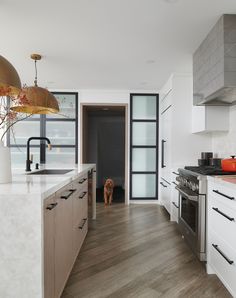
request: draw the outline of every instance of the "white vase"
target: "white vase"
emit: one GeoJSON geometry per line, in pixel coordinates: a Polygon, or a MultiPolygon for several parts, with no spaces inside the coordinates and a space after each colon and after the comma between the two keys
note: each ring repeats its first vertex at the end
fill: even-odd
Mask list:
{"type": "Polygon", "coordinates": [[[6,147],[2,141],[0,141],[0,184],[13,182],[12,181],[12,177],[11,164],[11,159],[10,148],[6,147]]]}

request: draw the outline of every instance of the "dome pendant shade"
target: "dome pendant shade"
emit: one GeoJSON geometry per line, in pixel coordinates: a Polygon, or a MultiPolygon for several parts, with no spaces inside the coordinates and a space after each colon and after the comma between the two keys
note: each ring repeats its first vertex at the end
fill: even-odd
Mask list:
{"type": "Polygon", "coordinates": [[[6,59],[2,56],[0,54],[0,96],[15,95],[19,93],[21,86],[21,82],[18,74],[16,70],[12,64],[6,59]]]}
{"type": "Polygon", "coordinates": [[[22,89],[19,95],[20,102],[21,101],[25,103],[22,105],[13,106],[10,108],[14,111],[22,113],[35,114],[46,114],[57,113],[59,112],[59,108],[57,100],[52,93],[50,93],[47,89],[36,86],[31,86],[33,87],[27,87],[22,89]]]}
{"type": "Polygon", "coordinates": [[[22,113],[33,114],[50,114],[59,112],[59,108],[57,100],[54,95],[44,88],[38,87],[37,80],[37,67],[36,62],[42,58],[40,54],[32,54],[30,59],[33,59],[35,63],[35,75],[34,86],[28,87],[24,87],[17,96],[17,101],[13,102],[13,106],[11,108],[13,111],[22,113]]]}

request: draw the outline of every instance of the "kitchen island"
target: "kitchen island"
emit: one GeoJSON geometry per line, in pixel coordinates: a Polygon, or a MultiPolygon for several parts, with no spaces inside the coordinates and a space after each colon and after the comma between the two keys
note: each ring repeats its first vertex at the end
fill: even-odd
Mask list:
{"type": "Polygon", "coordinates": [[[13,179],[12,183],[0,185],[0,249],[1,253],[0,264],[0,297],[8,298],[19,297],[23,298],[60,297],[66,282],[87,232],[88,206],[88,194],[91,190],[89,186],[93,188],[91,199],[92,219],[96,219],[96,196],[95,192],[96,186],[96,166],[92,164],[83,164],[72,167],[68,166],[72,171],[62,175],[33,175],[25,174],[23,170],[13,171],[13,179]],[[88,176],[93,177],[88,184],[88,176]]]}

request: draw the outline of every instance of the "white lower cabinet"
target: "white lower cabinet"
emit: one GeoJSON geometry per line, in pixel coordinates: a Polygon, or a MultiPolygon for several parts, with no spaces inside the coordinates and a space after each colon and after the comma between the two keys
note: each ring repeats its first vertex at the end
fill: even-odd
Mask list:
{"type": "Polygon", "coordinates": [[[162,177],[160,182],[161,190],[160,192],[161,196],[161,202],[162,204],[168,212],[170,215],[171,211],[171,183],[165,179],[163,178],[162,177]]]}
{"type": "Polygon", "coordinates": [[[171,180],[171,219],[170,217],[171,221],[173,221],[178,222],[179,210],[179,193],[176,189],[177,184],[176,179],[176,178],[179,174],[177,169],[172,171],[171,180]]]}
{"type": "Polygon", "coordinates": [[[55,193],[55,195],[49,198],[44,201],[44,298],[60,298],[76,258],[82,245],[88,229],[87,221],[88,219],[88,179],[87,174],[64,187],[55,193]]]}
{"type": "Polygon", "coordinates": [[[224,184],[221,180],[219,184],[215,178],[216,182],[210,181],[208,185],[208,213],[207,236],[207,269],[208,273],[214,273],[218,276],[229,291],[236,298],[236,188],[230,187],[229,183],[224,184]]]}

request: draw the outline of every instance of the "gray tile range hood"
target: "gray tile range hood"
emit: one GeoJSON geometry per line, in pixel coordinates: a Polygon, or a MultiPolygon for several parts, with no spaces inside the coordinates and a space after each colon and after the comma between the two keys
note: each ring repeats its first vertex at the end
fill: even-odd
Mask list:
{"type": "Polygon", "coordinates": [[[214,106],[225,105],[232,105],[236,104],[236,14],[224,14],[219,20],[193,55],[193,101],[194,105],[210,105],[214,106]]]}

